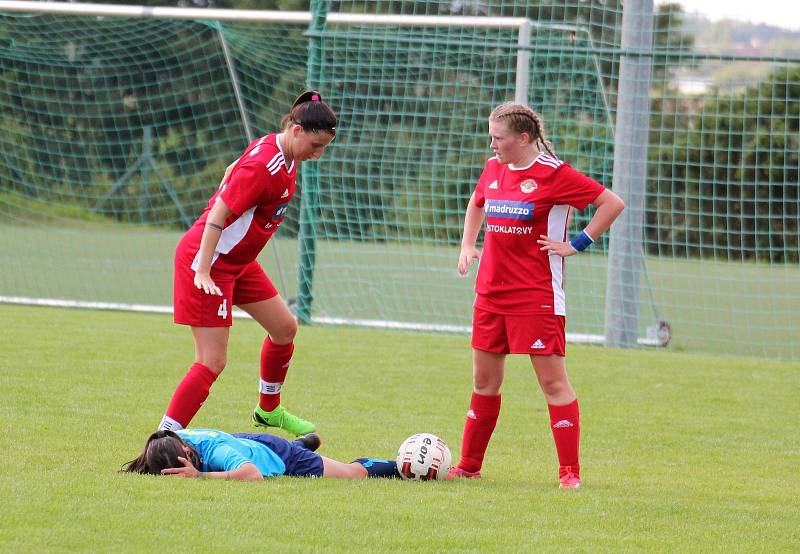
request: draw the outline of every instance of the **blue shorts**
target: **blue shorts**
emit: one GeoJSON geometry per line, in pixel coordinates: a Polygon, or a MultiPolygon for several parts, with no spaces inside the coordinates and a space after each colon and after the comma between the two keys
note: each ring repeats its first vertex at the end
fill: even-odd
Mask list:
{"type": "Polygon", "coordinates": [[[324,465],[321,456],[307,449],[298,441],[290,442],[278,436],[267,434],[256,434],[232,433],[234,437],[252,440],[265,445],[281,458],[286,467],[284,475],[290,476],[313,477],[322,477],[324,469],[324,465]]]}

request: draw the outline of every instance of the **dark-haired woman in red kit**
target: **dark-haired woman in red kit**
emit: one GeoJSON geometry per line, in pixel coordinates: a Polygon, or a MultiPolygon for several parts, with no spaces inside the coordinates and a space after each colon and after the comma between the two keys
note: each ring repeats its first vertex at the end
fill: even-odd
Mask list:
{"type": "Polygon", "coordinates": [[[292,358],[297,323],[285,302],[256,259],[283,220],[296,189],[296,171],[300,162],[319,159],[336,135],[337,117],[318,92],[309,90],[299,96],[284,119],[281,132],[268,134],[252,142],[238,159],[228,167],[219,188],[211,198],[205,211],[183,237],[177,246],[174,267],[174,322],[191,326],[195,345],[195,361],[176,388],[159,427],[163,430],[178,430],[187,427],[208,396],[211,386],[225,367],[232,307],[236,305],[254,318],[267,332],[261,352],[259,402],[251,417],[257,426],[281,428],[295,435],[304,435],[316,430],[313,424],[288,412],[280,403],[280,392],[292,358]]]}

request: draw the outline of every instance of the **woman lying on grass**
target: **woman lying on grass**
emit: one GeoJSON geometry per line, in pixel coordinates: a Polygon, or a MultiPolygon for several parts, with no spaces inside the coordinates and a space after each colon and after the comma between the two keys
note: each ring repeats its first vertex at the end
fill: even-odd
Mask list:
{"type": "Polygon", "coordinates": [[[175,475],[190,478],[206,478],[254,481],[273,476],[325,477],[351,479],[374,477],[399,478],[395,461],[383,459],[359,458],[348,464],[321,456],[315,453],[321,442],[318,435],[311,433],[291,442],[279,437],[267,434],[229,434],[222,431],[210,429],[184,429],[176,431],[160,430],[150,435],[141,454],[123,466],[122,471],[144,474],[163,475],[175,475]]]}

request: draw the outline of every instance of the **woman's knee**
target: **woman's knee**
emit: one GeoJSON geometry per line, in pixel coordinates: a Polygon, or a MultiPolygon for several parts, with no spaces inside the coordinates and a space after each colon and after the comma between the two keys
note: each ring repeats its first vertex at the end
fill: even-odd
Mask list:
{"type": "Polygon", "coordinates": [[[206,354],[199,357],[198,362],[204,365],[217,375],[223,371],[227,363],[227,353],[215,353],[213,354],[206,354]]]}
{"type": "Polygon", "coordinates": [[[495,396],[499,394],[503,379],[502,374],[482,373],[476,373],[473,377],[473,388],[476,393],[488,396],[495,396]]]}
{"type": "Polygon", "coordinates": [[[489,396],[494,396],[500,394],[500,389],[502,385],[504,377],[504,356],[500,356],[482,352],[475,350],[473,356],[473,388],[476,393],[489,396]]]}
{"type": "Polygon", "coordinates": [[[543,394],[547,397],[560,397],[572,390],[568,379],[564,378],[544,378],[539,380],[543,394]]]}
{"type": "Polygon", "coordinates": [[[287,344],[293,341],[299,328],[297,323],[293,318],[273,327],[268,331],[270,338],[274,344],[287,344]]]}

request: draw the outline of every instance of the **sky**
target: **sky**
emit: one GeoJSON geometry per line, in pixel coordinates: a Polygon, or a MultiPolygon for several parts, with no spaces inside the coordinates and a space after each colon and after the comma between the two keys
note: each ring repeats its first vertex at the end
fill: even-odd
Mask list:
{"type": "Polygon", "coordinates": [[[728,18],[756,23],[764,23],[794,30],[800,31],[800,1],[796,0],[655,0],[656,5],[668,3],[680,3],[686,13],[699,13],[713,20],[728,18]]]}

